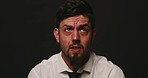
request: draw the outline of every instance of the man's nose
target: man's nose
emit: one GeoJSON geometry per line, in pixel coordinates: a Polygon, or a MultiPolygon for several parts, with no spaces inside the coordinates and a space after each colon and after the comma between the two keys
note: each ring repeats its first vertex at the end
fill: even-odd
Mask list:
{"type": "Polygon", "coordinates": [[[73,35],[72,43],[73,42],[79,43],[80,41],[80,35],[78,31],[76,30],[74,30],[73,35]]]}

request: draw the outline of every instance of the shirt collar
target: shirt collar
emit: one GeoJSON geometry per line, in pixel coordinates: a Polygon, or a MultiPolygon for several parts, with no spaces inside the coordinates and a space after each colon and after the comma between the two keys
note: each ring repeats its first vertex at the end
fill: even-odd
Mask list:
{"type": "Polygon", "coordinates": [[[94,61],[95,55],[93,52],[89,52],[91,53],[90,56],[89,60],[87,61],[85,65],[78,70],[78,73],[82,73],[83,71],[86,72],[90,73],[92,69],[94,61]]]}
{"type": "Polygon", "coordinates": [[[57,66],[58,70],[59,73],[66,72],[67,71],[72,72],[72,69],[71,71],[65,62],[62,57],[62,50],[59,54],[57,66]]]}
{"type": "MultiPolygon", "coordinates": [[[[93,52],[89,52],[91,53],[90,56],[89,60],[86,62],[87,63],[76,72],[81,73],[84,71],[90,73],[92,69],[94,61],[95,55],[93,52]]],[[[69,71],[67,72],[72,72],[72,71],[67,65],[64,61],[62,57],[62,52],[60,52],[58,59],[59,60],[57,64],[58,72],[60,73],[65,72],[69,71]]]]}

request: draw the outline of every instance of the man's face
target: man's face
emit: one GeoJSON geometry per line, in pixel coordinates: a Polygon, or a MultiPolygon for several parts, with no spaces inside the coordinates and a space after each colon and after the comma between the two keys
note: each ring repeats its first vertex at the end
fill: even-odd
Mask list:
{"type": "Polygon", "coordinates": [[[54,34],[56,38],[57,42],[59,42],[61,49],[64,54],[66,58],[73,59],[77,59],[85,57],[86,54],[88,56],[92,41],[92,39],[94,35],[92,34],[93,32],[93,30],[92,30],[90,22],[88,18],[83,16],[84,15],[78,15],[80,16],[69,17],[60,22],[59,31],[56,27],[54,30],[54,34]]]}

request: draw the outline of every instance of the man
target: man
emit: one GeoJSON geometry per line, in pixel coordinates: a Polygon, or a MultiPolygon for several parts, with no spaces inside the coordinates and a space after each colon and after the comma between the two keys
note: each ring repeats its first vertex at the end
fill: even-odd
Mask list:
{"type": "Polygon", "coordinates": [[[28,76],[28,78],[124,78],[124,75],[121,69],[117,66],[112,63],[113,62],[107,61],[107,59],[105,57],[97,55],[93,52],[91,50],[92,42],[95,35],[96,34],[94,26],[95,21],[93,12],[91,8],[88,3],[83,0],[67,0],[58,10],[56,16],[56,26],[53,32],[54,32],[54,35],[61,48],[61,52],[57,54],[54,55],[47,60],[44,60],[39,64],[33,68],[30,72],[28,76]]]}

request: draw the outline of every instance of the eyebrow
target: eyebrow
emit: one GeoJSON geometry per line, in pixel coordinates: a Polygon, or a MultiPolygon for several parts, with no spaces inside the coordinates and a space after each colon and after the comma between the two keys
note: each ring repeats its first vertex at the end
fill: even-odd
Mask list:
{"type": "MultiPolygon", "coordinates": [[[[87,24],[83,24],[78,27],[83,27],[88,26],[89,28],[89,25],[87,24]]],[[[62,27],[74,27],[71,25],[66,25],[66,24],[62,27]]]]}
{"type": "Polygon", "coordinates": [[[68,27],[74,27],[70,25],[65,25],[61,28],[68,27]]]}
{"type": "Polygon", "coordinates": [[[80,25],[80,27],[84,27],[88,26],[89,28],[89,25],[87,24],[84,24],[80,25]]]}

